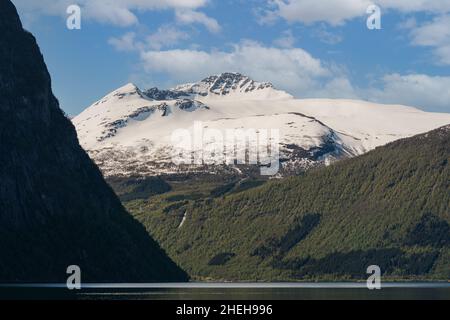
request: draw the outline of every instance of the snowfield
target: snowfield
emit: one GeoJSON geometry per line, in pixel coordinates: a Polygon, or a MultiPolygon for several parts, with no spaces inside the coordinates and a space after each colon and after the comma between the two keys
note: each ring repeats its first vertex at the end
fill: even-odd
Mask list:
{"type": "MultiPolygon", "coordinates": [[[[359,155],[395,140],[426,132],[450,123],[450,114],[424,112],[415,108],[397,105],[385,105],[353,100],[309,99],[296,99],[284,91],[277,90],[269,83],[258,83],[238,73],[226,73],[209,77],[197,83],[181,85],[171,90],[161,90],[154,88],[143,92],[133,84],[128,84],[114,91],[95,103],[73,119],[81,144],[100,167],[106,176],[119,175],[150,175],[188,171],[208,171],[214,173],[219,166],[190,165],[180,166],[173,164],[172,155],[174,148],[172,137],[173,132],[180,129],[192,129],[195,123],[201,123],[205,130],[215,129],[224,132],[231,129],[244,130],[278,130],[280,157],[283,171],[299,171],[340,159],[359,155]]],[[[205,154],[201,148],[193,149],[192,154],[205,154]]],[[[241,172],[236,166],[235,171],[241,172]]]]}

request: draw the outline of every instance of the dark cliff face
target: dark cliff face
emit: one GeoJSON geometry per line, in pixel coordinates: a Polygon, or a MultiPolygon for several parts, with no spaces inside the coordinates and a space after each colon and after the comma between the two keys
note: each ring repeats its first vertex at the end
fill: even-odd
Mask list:
{"type": "Polygon", "coordinates": [[[16,10],[10,0],[0,0],[0,7],[0,282],[41,281],[65,281],[67,266],[75,264],[81,267],[83,281],[96,282],[115,281],[183,281],[187,279],[186,274],[176,266],[147,234],[144,228],[126,212],[115,195],[105,182],[98,169],[78,144],[75,129],[60,109],[56,98],[52,94],[50,77],[34,37],[23,29],[16,10]]]}

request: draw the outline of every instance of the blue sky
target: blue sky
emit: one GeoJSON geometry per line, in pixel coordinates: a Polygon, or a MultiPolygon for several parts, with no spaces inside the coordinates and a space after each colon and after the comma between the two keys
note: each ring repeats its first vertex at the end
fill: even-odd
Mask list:
{"type": "Polygon", "coordinates": [[[36,36],[52,76],[54,92],[66,112],[74,116],[106,94],[128,82],[133,82],[143,88],[154,86],[165,88],[181,83],[197,81],[209,75],[229,71],[241,72],[259,81],[270,81],[277,87],[301,98],[355,98],[387,103],[412,105],[427,111],[450,112],[450,0],[386,0],[374,1],[381,9],[381,30],[368,30],[366,9],[373,2],[366,0],[248,0],[77,0],[12,0],[17,6],[25,27],[36,36]],[[66,26],[66,8],[74,2],[81,7],[81,30],[68,30],[66,26]]]}

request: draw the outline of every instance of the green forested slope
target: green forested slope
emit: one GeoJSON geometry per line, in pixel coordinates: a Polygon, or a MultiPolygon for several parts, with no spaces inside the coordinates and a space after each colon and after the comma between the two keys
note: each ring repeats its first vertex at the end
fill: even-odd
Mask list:
{"type": "Polygon", "coordinates": [[[329,167],[311,171],[300,177],[268,182],[262,186],[238,193],[229,193],[224,196],[180,201],[167,206],[167,199],[161,196],[146,202],[138,200],[129,202],[127,206],[148,228],[175,261],[196,278],[241,280],[364,279],[367,266],[375,264],[380,266],[386,278],[399,279],[450,279],[450,166],[450,126],[426,134],[394,142],[360,157],[340,162],[329,167]],[[185,213],[187,219],[179,227],[185,213]]]}

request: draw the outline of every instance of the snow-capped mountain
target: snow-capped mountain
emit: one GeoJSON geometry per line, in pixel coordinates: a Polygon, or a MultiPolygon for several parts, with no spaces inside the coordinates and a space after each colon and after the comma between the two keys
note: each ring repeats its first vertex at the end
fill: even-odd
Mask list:
{"type": "Polygon", "coordinates": [[[292,99],[293,97],[285,92],[275,89],[271,83],[266,82],[262,83],[256,82],[248,77],[237,73],[223,73],[223,74],[208,77],[199,82],[180,85],[170,90],[161,90],[157,88],[151,88],[143,93],[147,98],[160,101],[164,100],[185,99],[209,100],[218,98],[223,99],[251,99],[255,100],[292,99]]]}
{"type": "MultiPolygon", "coordinates": [[[[295,99],[287,93],[276,89],[269,83],[260,83],[238,73],[225,73],[209,77],[199,82],[181,85],[169,90],[151,89],[143,92],[133,84],[128,84],[114,91],[95,103],[73,119],[81,145],[85,148],[107,176],[116,175],[152,175],[162,173],[174,173],[182,171],[201,171],[234,170],[241,172],[242,166],[228,165],[212,165],[207,160],[206,151],[212,142],[205,139],[202,145],[190,144],[193,159],[206,160],[186,165],[176,165],[172,159],[179,147],[174,145],[173,134],[181,129],[192,132],[200,125],[202,130],[214,130],[224,133],[231,129],[241,133],[256,132],[258,140],[266,129],[269,136],[270,129],[278,130],[279,139],[275,142],[279,148],[283,172],[295,172],[332,161],[362,154],[376,147],[398,139],[425,132],[450,123],[450,114],[427,113],[414,108],[396,105],[384,105],[352,100],[309,99],[303,100],[295,99]]],[[[257,150],[251,147],[251,141],[244,151],[248,160],[257,150]]]]}

